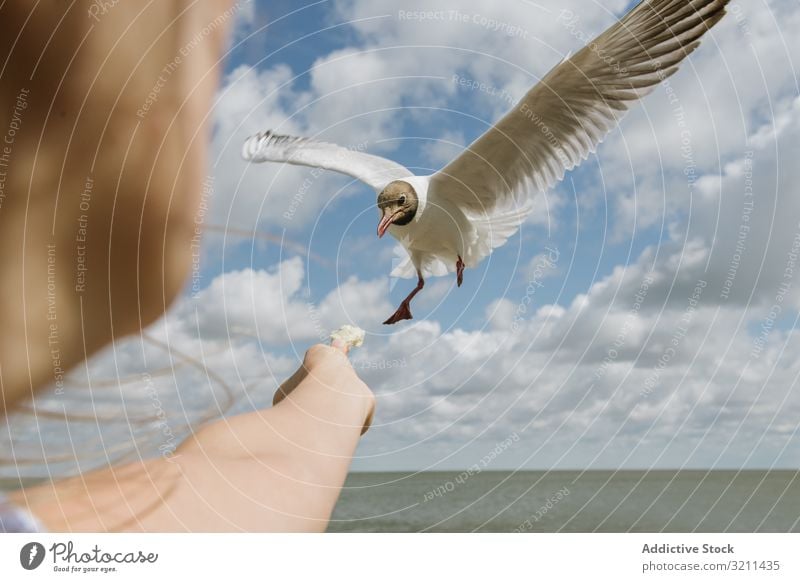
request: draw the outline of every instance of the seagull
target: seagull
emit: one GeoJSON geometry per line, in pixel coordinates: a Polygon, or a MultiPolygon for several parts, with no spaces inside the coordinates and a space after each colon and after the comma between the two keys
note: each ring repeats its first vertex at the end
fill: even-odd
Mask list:
{"type": "Polygon", "coordinates": [[[378,156],[313,139],[262,132],[245,140],[241,156],[249,162],[276,162],[315,167],[337,172],[359,179],[376,190],[379,219],[376,236],[383,237],[388,231],[404,248],[408,257],[392,271],[392,276],[417,279],[417,284],[385,325],[412,319],[410,302],[423,289],[426,277],[446,275],[455,271],[458,286],[462,285],[465,267],[473,268],[516,233],[531,211],[534,195],[552,188],[593,152],[630,107],[678,70],[679,64],[699,46],[701,37],[725,15],[729,0],[643,0],[619,21],[577,53],[561,61],[504,116],[446,166],[432,175],[417,176],[400,164],[378,156]]]}

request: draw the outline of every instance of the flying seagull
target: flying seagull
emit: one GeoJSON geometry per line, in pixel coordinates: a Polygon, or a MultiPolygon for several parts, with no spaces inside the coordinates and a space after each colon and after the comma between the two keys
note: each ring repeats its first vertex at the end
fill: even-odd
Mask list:
{"type": "Polygon", "coordinates": [[[701,37],[723,17],[729,0],[644,0],[587,46],[555,67],[516,104],[507,114],[441,170],[429,176],[416,176],[403,166],[387,159],[308,138],[278,135],[270,131],[251,136],[242,147],[242,156],[250,162],[278,162],[323,168],[355,177],[375,189],[380,217],[376,235],[382,238],[387,231],[407,250],[408,258],[392,272],[393,276],[418,279],[417,285],[385,324],[411,319],[410,302],[423,288],[426,276],[440,276],[455,271],[459,287],[465,268],[475,266],[515,233],[529,214],[534,195],[555,185],[569,172],[589,156],[635,102],[652,91],[658,83],[676,72],[680,63],[699,46],[701,37]]]}

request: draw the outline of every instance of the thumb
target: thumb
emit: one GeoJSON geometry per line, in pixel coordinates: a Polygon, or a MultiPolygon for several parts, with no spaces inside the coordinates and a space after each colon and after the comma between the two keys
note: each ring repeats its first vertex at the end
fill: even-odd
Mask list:
{"type": "Polygon", "coordinates": [[[337,338],[332,340],[331,345],[334,348],[340,351],[344,354],[347,355],[349,351],[349,343],[337,338]]]}

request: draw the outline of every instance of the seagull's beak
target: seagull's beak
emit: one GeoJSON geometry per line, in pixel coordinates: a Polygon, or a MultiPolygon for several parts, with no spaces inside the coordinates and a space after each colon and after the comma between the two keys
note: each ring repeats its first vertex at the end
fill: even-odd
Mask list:
{"type": "Polygon", "coordinates": [[[398,211],[388,216],[385,214],[383,215],[379,223],[377,230],[377,237],[382,238],[390,226],[396,219],[400,215],[402,211],[398,211]]]}

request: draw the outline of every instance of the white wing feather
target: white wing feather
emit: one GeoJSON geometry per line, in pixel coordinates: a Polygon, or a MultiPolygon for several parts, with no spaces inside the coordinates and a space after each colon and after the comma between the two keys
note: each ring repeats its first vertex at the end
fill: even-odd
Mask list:
{"type": "Polygon", "coordinates": [[[353,150],[340,146],[307,138],[279,135],[267,131],[248,138],[242,148],[242,156],[245,160],[256,163],[263,162],[279,162],[327,169],[353,177],[362,181],[379,191],[392,181],[414,176],[407,168],[390,160],[377,156],[353,150]]]}
{"type": "MultiPolygon", "coordinates": [[[[491,213],[468,213],[471,229],[461,231],[463,247],[463,260],[467,267],[475,267],[495,249],[505,244],[509,238],[516,233],[520,225],[530,213],[533,199],[531,198],[518,205],[514,204],[506,208],[497,208],[491,213]]],[[[454,271],[459,255],[450,249],[443,249],[439,252],[420,252],[416,257],[418,265],[414,264],[414,259],[410,254],[403,256],[401,261],[395,260],[391,276],[401,278],[415,278],[417,266],[424,276],[443,276],[454,271]]]]}
{"type": "Polygon", "coordinates": [[[661,81],[675,72],[680,62],[698,46],[700,37],[723,17],[728,0],[645,0],[586,47],[554,68],[505,116],[458,157],[431,178],[431,194],[448,198],[463,209],[476,214],[491,214],[496,206],[503,207],[521,195],[530,196],[553,186],[570,170],[586,159],[634,102],[651,91],[661,81]]]}

